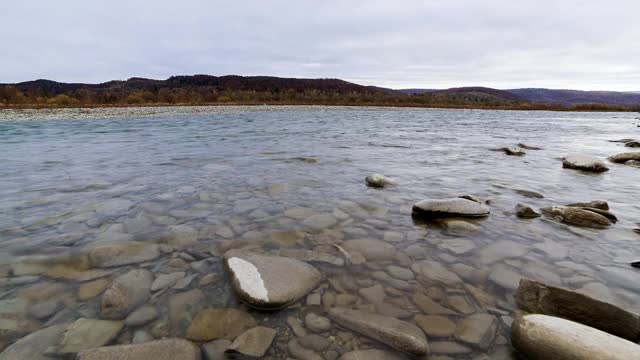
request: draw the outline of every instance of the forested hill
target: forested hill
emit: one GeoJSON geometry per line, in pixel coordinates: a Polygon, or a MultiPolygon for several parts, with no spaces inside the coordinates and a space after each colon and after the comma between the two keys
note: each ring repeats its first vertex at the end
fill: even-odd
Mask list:
{"type": "MultiPolygon", "coordinates": [[[[603,101],[586,101],[592,98],[584,98],[588,106],[576,106],[578,97],[564,92],[557,93],[561,101],[553,101],[537,89],[501,90],[483,87],[469,87],[440,90],[413,89],[407,90],[396,90],[373,86],[365,86],[338,79],[316,79],[284,78],[265,76],[224,76],[195,75],[191,76],[174,76],[164,80],[133,78],[123,81],[111,81],[99,84],[64,83],[47,80],[38,80],[12,84],[0,84],[0,107],[9,108],[34,107],[126,106],[131,105],[190,105],[221,104],[307,104],[330,105],[368,105],[463,108],[510,109],[607,110],[630,110],[640,107],[640,101],[634,102],[640,95],[631,93],[618,97],[619,101],[609,102],[606,96],[599,97],[603,101]],[[605,105],[592,105],[596,103],[605,105]]],[[[620,93],[608,93],[612,96],[620,93]]]]}
{"type": "Polygon", "coordinates": [[[508,90],[509,92],[526,99],[531,102],[538,103],[567,105],[584,104],[601,104],[635,106],[640,105],[640,93],[628,92],[600,91],[559,90],[534,88],[532,89],[516,89],[508,90]]]}

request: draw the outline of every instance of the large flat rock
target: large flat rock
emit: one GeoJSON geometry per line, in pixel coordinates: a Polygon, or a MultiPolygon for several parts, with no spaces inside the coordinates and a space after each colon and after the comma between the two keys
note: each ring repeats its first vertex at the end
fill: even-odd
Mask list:
{"type": "Polygon", "coordinates": [[[490,211],[489,207],[481,203],[464,198],[450,198],[446,199],[428,199],[420,201],[414,204],[412,211],[414,215],[427,218],[450,217],[481,217],[489,215],[490,211]]]}
{"type": "Polygon", "coordinates": [[[224,259],[225,266],[231,277],[232,286],[237,296],[248,305],[254,308],[266,310],[283,308],[304,296],[314,289],[322,279],[322,275],[314,266],[298,260],[284,257],[265,255],[235,250],[231,250],[225,254],[224,259]]]}
{"type": "Polygon", "coordinates": [[[588,359],[593,360],[619,360],[640,359],[640,346],[634,343],[599,330],[574,322],[560,318],[538,314],[531,314],[517,318],[512,325],[512,344],[514,348],[528,359],[535,360],[539,359],[570,360],[588,359]]]}

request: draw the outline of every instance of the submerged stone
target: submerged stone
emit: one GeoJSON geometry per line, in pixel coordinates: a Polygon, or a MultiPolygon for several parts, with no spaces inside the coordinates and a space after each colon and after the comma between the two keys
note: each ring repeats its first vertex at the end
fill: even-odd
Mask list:
{"type": "Polygon", "coordinates": [[[246,312],[232,308],[224,308],[222,309],[205,309],[198,313],[194,318],[191,324],[187,330],[186,337],[191,340],[198,341],[208,341],[221,338],[225,339],[232,340],[247,330],[256,326],[256,322],[252,316],[246,312]]]}
{"type": "Polygon", "coordinates": [[[313,266],[298,260],[283,257],[263,255],[235,250],[231,250],[225,254],[224,259],[225,266],[231,277],[232,286],[237,296],[249,306],[259,309],[277,309],[282,308],[296,301],[311,292],[318,284],[322,278],[321,273],[313,266]]]}
{"type": "Polygon", "coordinates": [[[121,242],[99,242],[89,245],[87,252],[90,264],[94,267],[104,268],[109,267],[114,267],[143,262],[152,260],[160,256],[160,251],[158,245],[149,243],[131,241],[121,242]]]}
{"type": "Polygon", "coordinates": [[[48,351],[57,354],[74,354],[84,350],[91,349],[103,346],[114,340],[124,325],[122,321],[99,320],[86,318],[82,318],[75,321],[67,330],[59,346],[56,346],[48,351]]]}
{"type": "Polygon", "coordinates": [[[273,329],[261,326],[257,326],[246,331],[240,335],[230,344],[226,350],[226,352],[235,353],[239,353],[251,357],[262,357],[269,348],[277,332],[273,329]]]}
{"type": "Polygon", "coordinates": [[[78,354],[77,360],[137,360],[141,359],[164,360],[172,360],[176,359],[185,360],[201,360],[200,351],[198,346],[184,339],[163,339],[138,344],[109,346],[90,350],[83,351],[78,354]]]}
{"type": "Polygon", "coordinates": [[[608,217],[601,214],[588,208],[583,208],[567,206],[554,206],[541,209],[543,213],[569,225],[601,229],[612,225],[613,223],[608,217]]]}
{"type": "Polygon", "coordinates": [[[512,344],[517,351],[530,359],[545,359],[568,360],[586,359],[595,360],[627,360],[640,358],[640,346],[634,343],[607,333],[578,323],[560,318],[538,314],[520,316],[512,323],[512,344]]]}
{"type": "Polygon", "coordinates": [[[34,332],[20,339],[8,347],[0,353],[0,360],[49,360],[52,358],[44,354],[48,348],[56,345],[60,342],[65,331],[68,325],[55,325],[34,332]]]}
{"type": "Polygon", "coordinates": [[[390,317],[361,311],[344,308],[332,308],[328,310],[329,316],[335,321],[346,328],[381,342],[391,347],[410,354],[418,356],[426,355],[429,350],[427,340],[423,332],[413,324],[390,317]]]}
{"type": "Polygon", "coordinates": [[[153,279],[153,274],[147,270],[143,269],[135,269],[115,279],[111,287],[103,294],[101,304],[101,317],[109,319],[123,319],[132,311],[147,301],[150,295],[150,289],[153,279]]]}

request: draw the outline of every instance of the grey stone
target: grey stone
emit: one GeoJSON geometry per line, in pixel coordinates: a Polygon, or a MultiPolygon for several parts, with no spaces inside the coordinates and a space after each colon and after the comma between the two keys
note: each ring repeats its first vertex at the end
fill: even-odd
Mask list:
{"type": "Polygon", "coordinates": [[[125,320],[125,325],[130,326],[140,326],[148,323],[154,320],[159,316],[158,311],[155,306],[151,305],[146,305],[134,311],[127,316],[125,320]]]}
{"type": "Polygon", "coordinates": [[[397,251],[394,246],[383,241],[370,239],[355,239],[353,240],[348,240],[341,244],[343,248],[349,252],[356,252],[362,255],[369,261],[378,261],[391,260],[395,258],[397,251]]]}
{"type": "Polygon", "coordinates": [[[413,213],[418,216],[431,218],[436,217],[453,217],[457,216],[464,217],[480,217],[489,215],[490,209],[484,204],[471,200],[460,198],[448,198],[450,199],[432,200],[423,200],[413,205],[413,213]]]}
{"type": "Polygon", "coordinates": [[[496,332],[497,324],[497,320],[495,316],[489,314],[479,313],[467,317],[460,321],[455,332],[455,338],[476,347],[484,349],[488,348],[492,342],[496,332]]]}
{"type": "Polygon", "coordinates": [[[153,260],[160,256],[160,251],[158,245],[149,243],[130,241],[118,241],[114,242],[98,241],[84,250],[88,255],[90,264],[94,267],[104,268],[109,267],[115,267],[143,262],[153,260]]]}
{"type": "Polygon", "coordinates": [[[0,360],[49,360],[52,358],[44,354],[48,348],[56,345],[60,342],[65,331],[68,325],[55,325],[34,332],[21,338],[12,344],[0,353],[0,360]]]}
{"type": "Polygon", "coordinates": [[[618,163],[625,163],[628,161],[634,160],[636,161],[640,161],[640,152],[625,152],[627,153],[622,153],[615,155],[612,156],[608,158],[611,162],[618,163]]]}
{"type": "Polygon", "coordinates": [[[239,353],[251,357],[262,357],[269,348],[276,334],[276,330],[261,326],[257,326],[246,331],[237,337],[233,342],[226,350],[226,352],[239,353]]]}
{"type": "Polygon", "coordinates": [[[118,334],[123,327],[123,322],[119,321],[101,320],[84,318],[80,318],[70,325],[64,335],[62,340],[59,345],[47,351],[58,354],[75,354],[83,350],[98,348],[107,344],[116,338],[118,334]]]}
{"type": "Polygon", "coordinates": [[[263,255],[235,250],[231,250],[224,255],[224,263],[231,277],[232,287],[239,298],[250,306],[259,309],[276,309],[285,307],[311,292],[318,284],[323,277],[317,269],[310,265],[295,259],[263,255]]]}
{"type": "Polygon", "coordinates": [[[202,351],[204,356],[204,360],[225,360],[225,352],[229,345],[231,345],[231,341],[226,339],[217,339],[202,345],[202,351]]]}
{"type": "Polygon", "coordinates": [[[537,212],[527,205],[525,205],[521,203],[517,204],[515,208],[515,215],[521,218],[534,218],[539,217],[542,215],[537,212]]]}
{"type": "Polygon", "coordinates": [[[640,346],[634,343],[599,330],[571,321],[555,317],[539,314],[519,316],[512,325],[512,344],[517,351],[530,359],[551,359],[566,360],[579,359],[602,360],[619,360],[638,359],[640,352],[640,346]]]}
{"type": "Polygon", "coordinates": [[[101,317],[109,319],[123,319],[133,310],[147,301],[150,295],[150,289],[153,279],[152,273],[147,270],[141,269],[136,269],[130,271],[114,280],[110,288],[106,290],[102,296],[101,305],[101,317]]]}
{"type": "Polygon", "coordinates": [[[77,360],[137,360],[142,359],[165,360],[172,360],[176,359],[185,360],[200,360],[201,356],[200,350],[198,346],[184,339],[164,339],[160,340],[152,341],[137,344],[110,346],[84,351],[79,354],[77,360]]]}
{"type": "Polygon", "coordinates": [[[416,315],[415,320],[416,324],[424,331],[427,336],[440,337],[448,337],[454,334],[456,329],[456,324],[448,318],[443,316],[437,315],[416,315]]]}
{"type": "Polygon", "coordinates": [[[184,277],[186,273],[184,272],[176,272],[172,273],[166,274],[161,274],[156,277],[151,286],[151,291],[156,291],[171,287],[180,279],[184,277]]]}
{"type": "Polygon", "coordinates": [[[554,206],[541,209],[544,214],[564,223],[575,226],[586,227],[600,229],[605,228],[613,224],[613,223],[608,217],[588,208],[584,208],[565,206],[554,206]]]}
{"type": "Polygon", "coordinates": [[[329,316],[335,321],[346,328],[376,340],[401,351],[417,356],[426,355],[429,351],[427,340],[423,332],[413,324],[390,317],[344,308],[333,308],[328,310],[329,316]]]}
{"type": "Polygon", "coordinates": [[[305,317],[305,326],[310,330],[314,332],[323,332],[327,331],[331,329],[331,323],[329,319],[323,316],[320,316],[314,313],[308,313],[305,317]]]}
{"type": "Polygon", "coordinates": [[[602,161],[595,157],[584,155],[576,154],[568,155],[563,158],[563,167],[566,168],[584,171],[594,172],[598,173],[605,172],[609,170],[608,168],[602,161]]]}
{"type": "Polygon", "coordinates": [[[393,185],[393,181],[390,180],[390,179],[383,175],[379,174],[374,174],[367,176],[365,179],[366,184],[370,187],[379,188],[383,188],[390,185],[393,185]]]}

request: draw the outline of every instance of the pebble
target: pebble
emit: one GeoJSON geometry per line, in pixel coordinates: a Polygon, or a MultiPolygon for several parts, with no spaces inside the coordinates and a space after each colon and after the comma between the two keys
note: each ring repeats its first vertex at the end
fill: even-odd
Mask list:
{"type": "Polygon", "coordinates": [[[331,321],[327,318],[323,316],[320,316],[314,313],[308,313],[305,317],[305,326],[310,330],[319,333],[327,331],[331,329],[331,321]]]}

